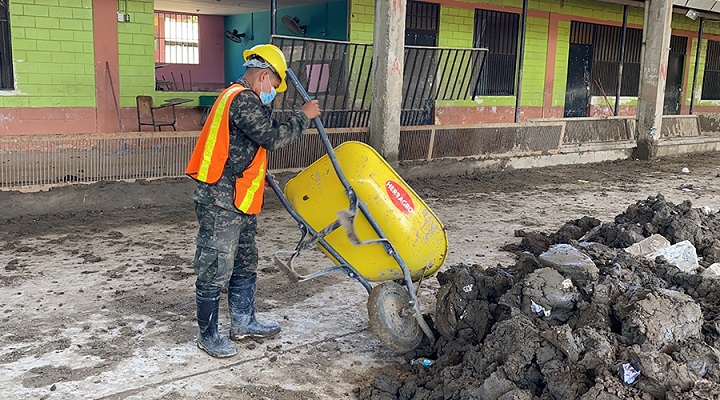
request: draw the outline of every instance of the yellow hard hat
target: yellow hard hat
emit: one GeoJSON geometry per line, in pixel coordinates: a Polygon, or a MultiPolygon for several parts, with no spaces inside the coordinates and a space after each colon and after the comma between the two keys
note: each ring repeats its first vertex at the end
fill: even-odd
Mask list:
{"type": "Polygon", "coordinates": [[[282,52],[277,46],[270,44],[259,44],[243,52],[243,57],[246,62],[253,57],[251,56],[259,56],[269,64],[280,79],[280,84],[276,91],[279,92],[283,92],[287,90],[286,77],[287,65],[284,54],[282,52]]]}

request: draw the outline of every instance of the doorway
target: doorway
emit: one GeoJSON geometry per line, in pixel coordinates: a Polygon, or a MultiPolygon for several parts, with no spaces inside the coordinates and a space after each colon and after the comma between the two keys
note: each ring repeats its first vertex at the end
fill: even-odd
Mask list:
{"type": "Polygon", "coordinates": [[[671,36],[670,51],[668,61],[665,92],[664,96],[663,115],[678,115],[680,110],[680,106],[682,99],[682,88],[684,64],[687,46],[687,37],[675,36],[671,36]]]}
{"type": "Polygon", "coordinates": [[[565,100],[564,117],[587,117],[590,97],[590,80],[592,65],[593,48],[591,44],[577,44],[571,43],[569,50],[567,81],[565,100]]]}

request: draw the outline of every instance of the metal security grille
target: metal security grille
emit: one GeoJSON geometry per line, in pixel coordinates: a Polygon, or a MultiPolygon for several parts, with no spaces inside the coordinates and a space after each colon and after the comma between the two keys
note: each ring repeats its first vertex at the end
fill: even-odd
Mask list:
{"type": "MultiPolygon", "coordinates": [[[[570,44],[587,44],[593,46],[593,56],[590,80],[590,94],[594,96],[610,96],[616,94],[617,88],[622,28],[618,26],[610,26],[572,21],[571,25],[570,44]]],[[[628,27],[627,31],[621,93],[622,96],[637,96],[638,92],[640,72],[640,62],[642,39],[642,30],[628,27]]]]}
{"type": "Polygon", "coordinates": [[[10,25],[9,18],[9,7],[8,0],[0,0],[0,89],[13,89],[14,87],[13,69],[11,47],[10,25]]]}
{"type": "Polygon", "coordinates": [[[405,40],[405,45],[428,46],[437,46],[437,37],[439,22],[439,14],[440,8],[439,4],[421,2],[417,1],[409,1],[407,5],[405,40]]]}
{"type": "MultiPolygon", "coordinates": [[[[357,127],[368,126],[369,122],[370,96],[371,92],[370,75],[372,60],[372,45],[347,42],[298,38],[294,37],[274,36],[271,42],[283,50],[289,67],[295,72],[300,82],[312,97],[317,98],[323,111],[321,119],[325,127],[357,127]]],[[[277,96],[275,115],[282,121],[291,113],[301,108],[304,102],[299,93],[291,87],[287,91],[277,96]]]]}
{"type": "Polygon", "coordinates": [[[701,98],[708,100],[720,100],[720,41],[708,40],[702,88],[701,98]]]}
{"type": "MultiPolygon", "coordinates": [[[[571,25],[570,44],[587,44],[592,45],[592,67],[590,79],[590,94],[594,96],[610,96],[616,93],[617,89],[622,28],[618,26],[612,26],[572,21],[571,25]]],[[[621,96],[637,96],[639,88],[642,35],[642,30],[628,27],[625,45],[625,58],[624,62],[621,92],[621,96]]],[[[687,37],[672,35],[671,40],[671,46],[670,53],[684,55],[687,47],[687,37]]]]}
{"type": "MultiPolygon", "coordinates": [[[[323,112],[321,117],[324,127],[369,127],[371,92],[372,45],[368,44],[279,36],[274,36],[272,42],[283,50],[289,65],[309,94],[319,100],[323,112]]],[[[435,100],[453,100],[470,98],[483,64],[485,49],[465,49],[411,46],[405,46],[405,54],[401,126],[432,124],[431,110],[435,100]]],[[[279,121],[302,107],[303,99],[293,87],[279,95],[274,112],[279,121]]]]}
{"type": "Polygon", "coordinates": [[[419,125],[432,125],[431,110],[435,100],[450,100],[471,99],[482,71],[487,49],[467,49],[409,46],[405,46],[405,58],[401,122],[402,126],[419,125]]]}
{"type": "Polygon", "coordinates": [[[439,20],[439,4],[416,1],[408,1],[407,5],[406,24],[406,29],[437,31],[439,20]]]}
{"type": "Polygon", "coordinates": [[[671,36],[670,49],[670,54],[676,54],[685,55],[687,50],[687,46],[688,38],[683,36],[676,36],[671,36]]]}
{"type": "Polygon", "coordinates": [[[155,62],[161,63],[184,64],[199,64],[199,18],[197,15],[157,12],[155,12],[154,17],[155,41],[155,62]]]}
{"type": "Polygon", "coordinates": [[[517,62],[518,39],[520,14],[476,9],[475,14],[474,41],[474,47],[488,49],[484,67],[475,87],[475,95],[488,95],[493,96],[508,95],[514,95],[517,62]]]}

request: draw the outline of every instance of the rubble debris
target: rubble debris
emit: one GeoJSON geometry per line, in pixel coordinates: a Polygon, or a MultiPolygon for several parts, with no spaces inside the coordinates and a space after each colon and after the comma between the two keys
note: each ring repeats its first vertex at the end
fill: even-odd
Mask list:
{"type": "Polygon", "coordinates": [[[612,222],[602,223],[587,217],[581,227],[577,220],[568,222],[555,234],[524,232],[521,243],[514,248],[518,257],[515,265],[507,268],[455,265],[437,274],[439,287],[434,321],[439,337],[437,341],[406,355],[410,359],[426,356],[435,360],[431,369],[408,365],[395,376],[380,375],[371,387],[359,390],[360,399],[582,399],[720,399],[720,240],[720,225],[715,214],[693,209],[689,201],[676,206],[658,195],[632,205],[612,222]],[[697,265],[691,268],[678,267],[672,256],[653,254],[674,247],[684,254],[695,248],[697,265]]]}
{"type": "Polygon", "coordinates": [[[693,274],[698,270],[699,266],[696,250],[694,246],[687,240],[683,241],[651,253],[646,257],[650,258],[663,257],[669,264],[673,265],[682,271],[688,273],[693,274]]]}
{"type": "Polygon", "coordinates": [[[702,272],[702,276],[705,278],[716,279],[720,279],[720,263],[714,263],[707,268],[702,272]]]}
{"type": "Polygon", "coordinates": [[[671,243],[660,234],[654,234],[624,249],[631,254],[638,256],[646,256],[650,254],[654,253],[671,246],[671,243]]]}

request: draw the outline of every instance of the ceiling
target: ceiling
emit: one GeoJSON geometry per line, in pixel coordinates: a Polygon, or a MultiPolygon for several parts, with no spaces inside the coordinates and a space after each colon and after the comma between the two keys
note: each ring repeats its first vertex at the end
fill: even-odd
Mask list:
{"type": "MultiPolygon", "coordinates": [[[[679,14],[686,14],[688,10],[693,10],[697,12],[700,17],[712,20],[720,21],[720,0],[673,0],[673,12],[679,14]]],[[[640,0],[598,0],[603,2],[643,8],[644,6],[644,1],[640,0]]]]}
{"type": "Polygon", "coordinates": [[[673,3],[674,5],[696,10],[699,11],[703,11],[720,12],[720,2],[713,0],[674,0],[673,3]]]}
{"type": "MultiPolygon", "coordinates": [[[[227,15],[241,14],[262,11],[266,11],[270,9],[270,0],[155,0],[155,9],[157,10],[196,14],[227,15]]],[[[297,6],[301,6],[311,4],[324,3],[327,1],[317,0],[276,0],[278,9],[297,6]]]]}
{"type": "MultiPolygon", "coordinates": [[[[270,0],[155,0],[155,9],[160,10],[194,14],[227,15],[241,14],[262,11],[266,11],[270,9],[270,0]]],[[[720,0],[673,0],[673,5],[703,12],[720,13],[720,0]]],[[[327,1],[319,0],[276,0],[278,9],[313,4],[324,3],[327,1]]],[[[642,1],[628,0],[600,0],[613,3],[622,4],[637,5],[642,6],[642,1]]]]}

